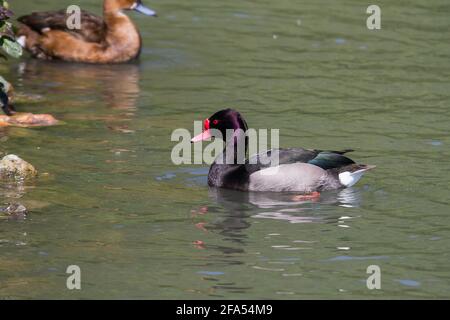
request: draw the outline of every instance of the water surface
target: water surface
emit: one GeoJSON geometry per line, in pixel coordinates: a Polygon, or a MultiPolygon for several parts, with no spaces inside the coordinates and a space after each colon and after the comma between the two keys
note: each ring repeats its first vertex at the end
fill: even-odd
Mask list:
{"type": "MultiPolygon", "coordinates": [[[[17,154],[36,166],[42,175],[36,182],[0,185],[0,203],[21,202],[30,210],[27,220],[0,219],[0,298],[76,298],[301,299],[448,298],[450,286],[449,255],[450,84],[449,5],[445,0],[378,2],[382,10],[382,30],[367,31],[365,6],[358,1],[205,1],[155,0],[148,4],[160,14],[156,20],[129,12],[140,28],[145,45],[139,62],[113,66],[98,66],[36,61],[27,57],[2,63],[0,71],[19,91],[46,97],[44,102],[19,104],[20,111],[50,113],[65,122],[60,126],[36,129],[10,128],[0,130],[0,152],[17,154]],[[177,128],[193,129],[193,120],[202,120],[220,108],[232,106],[242,112],[252,128],[280,128],[281,145],[328,149],[356,149],[352,156],[358,162],[378,165],[376,170],[365,176],[354,188],[323,194],[319,201],[294,202],[290,195],[254,194],[209,189],[206,184],[207,165],[172,165],[170,133],[177,128]],[[80,265],[82,272],[82,291],[65,289],[68,265],[80,265]],[[367,266],[379,265],[382,273],[382,290],[367,290],[367,266]]],[[[30,12],[62,8],[74,1],[41,0],[11,3],[17,16],[30,12]]],[[[85,0],[77,1],[83,8],[99,13],[99,4],[85,0]]]]}

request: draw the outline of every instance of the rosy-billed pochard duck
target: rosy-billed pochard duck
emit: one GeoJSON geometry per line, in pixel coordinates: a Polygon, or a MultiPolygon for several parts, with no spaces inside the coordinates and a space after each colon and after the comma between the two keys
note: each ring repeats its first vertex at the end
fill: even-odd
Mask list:
{"type": "Polygon", "coordinates": [[[232,129],[233,134],[225,143],[225,150],[213,161],[208,174],[208,182],[209,186],[247,191],[288,192],[294,192],[318,194],[322,191],[350,187],[354,185],[362,176],[365,172],[375,167],[370,165],[358,164],[343,154],[353,150],[335,151],[311,150],[300,148],[274,149],[255,155],[250,158],[244,159],[248,149],[248,140],[245,133],[248,129],[246,122],[240,113],[232,109],[226,109],[217,112],[204,121],[203,132],[192,139],[191,143],[206,140],[212,137],[227,137],[227,130],[232,129]],[[264,156],[276,154],[279,162],[274,165],[265,161],[259,161],[264,156]],[[238,152],[239,143],[245,144],[245,152],[238,152]],[[231,154],[235,161],[228,161],[229,154],[231,154]],[[230,153],[226,153],[227,149],[234,150],[230,153]]]}

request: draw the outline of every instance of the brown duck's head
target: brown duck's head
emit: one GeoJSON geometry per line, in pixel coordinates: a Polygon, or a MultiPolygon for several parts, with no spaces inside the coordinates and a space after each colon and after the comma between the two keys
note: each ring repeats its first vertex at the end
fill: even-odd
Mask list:
{"type": "Polygon", "coordinates": [[[141,0],[104,0],[104,10],[108,12],[111,12],[125,10],[133,10],[149,16],[157,16],[156,12],[148,7],[144,6],[141,0]]]}

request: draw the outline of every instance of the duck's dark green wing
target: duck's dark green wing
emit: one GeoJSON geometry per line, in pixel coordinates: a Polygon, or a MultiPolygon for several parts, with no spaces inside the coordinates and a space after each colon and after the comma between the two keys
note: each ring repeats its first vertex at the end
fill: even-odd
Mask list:
{"type": "Polygon", "coordinates": [[[302,163],[308,163],[319,167],[325,170],[341,167],[355,163],[354,161],[343,155],[354,150],[333,151],[311,150],[300,148],[289,148],[287,149],[273,149],[253,156],[248,159],[245,165],[247,170],[250,174],[269,167],[274,164],[270,164],[270,157],[276,157],[278,154],[279,165],[285,164],[302,163]]]}
{"type": "Polygon", "coordinates": [[[85,41],[92,42],[99,42],[103,40],[106,28],[103,19],[100,17],[83,10],[81,10],[81,29],[69,29],[67,25],[67,20],[69,16],[66,12],[66,10],[60,10],[58,11],[36,12],[18,18],[18,21],[26,25],[33,30],[39,33],[41,33],[47,29],[60,30],[71,33],[75,36],[79,37],[85,41]]]}
{"type": "Polygon", "coordinates": [[[348,150],[342,152],[330,151],[321,151],[312,159],[306,162],[315,165],[325,170],[336,168],[338,168],[356,163],[354,161],[344,155],[348,150]]]}

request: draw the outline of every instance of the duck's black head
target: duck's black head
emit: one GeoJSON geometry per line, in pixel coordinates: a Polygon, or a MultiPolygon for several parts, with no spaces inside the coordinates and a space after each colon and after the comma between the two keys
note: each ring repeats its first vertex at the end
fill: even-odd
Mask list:
{"type": "Polygon", "coordinates": [[[230,129],[236,130],[240,129],[245,133],[248,129],[247,123],[239,112],[233,109],[225,109],[217,112],[210,117],[204,120],[203,127],[203,133],[193,138],[190,142],[195,142],[205,140],[211,137],[216,137],[213,129],[220,131],[222,140],[227,138],[226,131],[230,129]]]}

